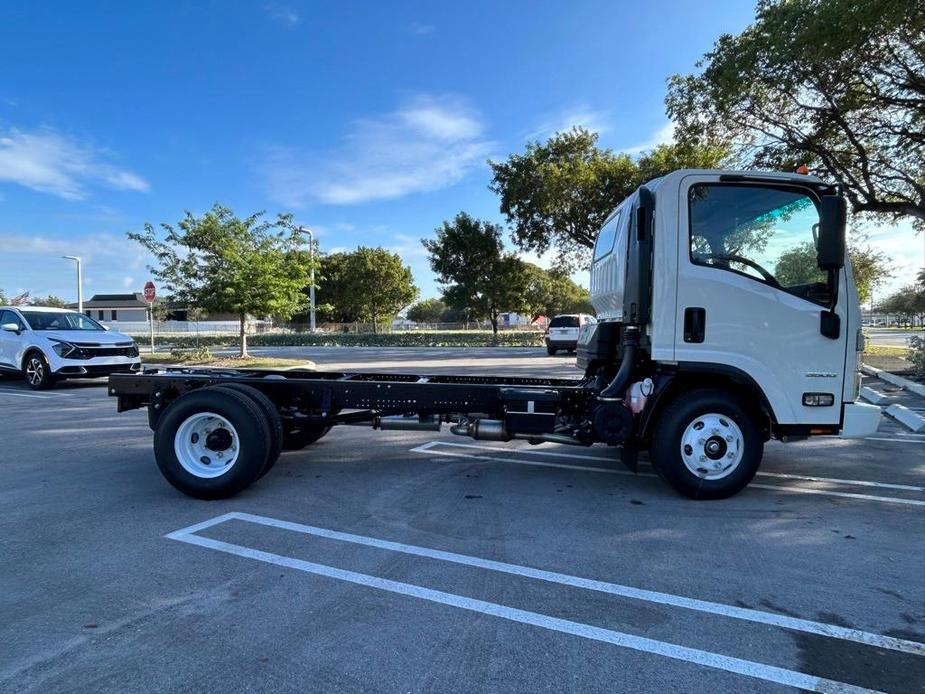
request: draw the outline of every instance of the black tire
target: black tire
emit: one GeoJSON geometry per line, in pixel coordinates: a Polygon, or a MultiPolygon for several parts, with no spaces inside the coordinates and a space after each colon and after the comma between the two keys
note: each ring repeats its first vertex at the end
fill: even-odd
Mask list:
{"type": "Polygon", "coordinates": [[[254,387],[243,384],[233,383],[212,386],[216,389],[226,389],[238,392],[248,397],[258,405],[267,419],[272,437],[267,462],[264,469],[260,474],[258,478],[262,477],[270,471],[277,461],[281,452],[284,433],[282,420],[278,410],[271,400],[263,393],[254,387]]]}
{"type": "Polygon", "coordinates": [[[309,426],[302,426],[284,433],[282,444],[283,449],[289,451],[300,450],[316,442],[327,434],[331,429],[332,425],[311,425],[309,426]]]}
{"type": "Polygon", "coordinates": [[[203,388],[183,395],[172,403],[159,418],[154,437],[154,451],[158,468],[170,484],[187,495],[201,499],[219,499],[231,497],[246,488],[257,479],[265,468],[273,436],[267,419],[256,402],[240,392],[225,388],[203,388]],[[179,461],[175,447],[175,439],[181,426],[191,418],[206,413],[216,414],[228,421],[236,433],[237,458],[225,471],[210,477],[193,474],[179,461]]]}
{"type": "Polygon", "coordinates": [[[547,346],[547,352],[549,356],[553,356],[558,352],[557,348],[553,347],[547,346]]]}
{"type": "Polygon", "coordinates": [[[703,389],[682,393],[659,414],[654,428],[650,446],[650,459],[657,473],[677,491],[691,499],[720,499],[732,496],[740,491],[752,480],[758,469],[763,455],[763,438],[759,428],[749,410],[741,399],[727,392],[713,389],[703,389]],[[708,470],[707,466],[720,468],[728,461],[731,468],[727,473],[724,469],[708,470]],[[692,445],[685,446],[682,439],[687,431],[692,445]],[[700,475],[691,470],[689,465],[701,467],[700,475]],[[701,436],[697,427],[698,423],[705,433],[701,436]],[[725,440],[732,436],[730,444],[725,440]]]}
{"type": "Polygon", "coordinates": [[[24,379],[27,385],[34,390],[42,390],[50,388],[54,382],[49,365],[43,354],[40,351],[34,350],[26,354],[23,362],[22,373],[24,379]]]}

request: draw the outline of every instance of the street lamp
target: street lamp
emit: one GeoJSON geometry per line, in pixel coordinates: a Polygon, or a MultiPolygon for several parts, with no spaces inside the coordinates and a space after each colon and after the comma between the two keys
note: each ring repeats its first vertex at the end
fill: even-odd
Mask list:
{"type": "Polygon", "coordinates": [[[83,313],[82,277],[81,262],[81,257],[66,255],[62,258],[76,261],[77,271],[77,286],[78,308],[78,312],[83,313]]]}
{"type": "Polygon", "coordinates": [[[314,258],[314,239],[312,229],[300,226],[298,229],[301,233],[307,233],[309,237],[310,255],[310,286],[309,290],[310,306],[310,332],[314,333],[316,329],[315,300],[314,258]]]}

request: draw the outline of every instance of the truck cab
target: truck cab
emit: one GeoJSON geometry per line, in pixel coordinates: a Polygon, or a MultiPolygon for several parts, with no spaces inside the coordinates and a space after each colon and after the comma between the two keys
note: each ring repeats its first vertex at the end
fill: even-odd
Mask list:
{"type": "MultiPolygon", "coordinates": [[[[633,376],[650,378],[653,402],[647,404],[647,418],[654,422],[660,418],[658,400],[668,403],[683,398],[683,392],[710,390],[727,394],[746,405],[765,438],[792,440],[816,434],[869,435],[877,431],[879,408],[856,402],[860,386],[860,355],[863,348],[859,302],[845,245],[845,202],[837,189],[814,177],[776,173],[699,170],[679,170],[651,182],[621,203],[603,224],[594,249],[591,272],[591,299],[601,323],[582,333],[579,344],[579,365],[602,368],[609,358],[601,345],[614,348],[621,360],[628,333],[637,344],[633,376]]],[[[694,436],[694,462],[713,462],[694,436]]],[[[643,423],[640,440],[651,447],[654,433],[643,423]]]]}

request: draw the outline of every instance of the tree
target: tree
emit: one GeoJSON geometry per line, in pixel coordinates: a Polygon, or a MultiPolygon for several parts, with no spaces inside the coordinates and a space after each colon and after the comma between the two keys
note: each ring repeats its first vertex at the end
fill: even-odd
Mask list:
{"type": "Polygon", "coordinates": [[[565,313],[589,313],[593,311],[588,290],[573,282],[567,274],[557,270],[545,270],[531,264],[526,264],[528,276],[528,286],[526,294],[526,301],[534,317],[542,315],[549,317],[565,313]]]}
{"type": "MultiPolygon", "coordinates": [[[[852,271],[860,303],[863,304],[869,300],[873,291],[892,275],[890,260],[885,254],[860,243],[849,246],[848,253],[852,267],[852,271]]],[[[812,242],[805,242],[781,254],[774,271],[775,278],[784,286],[807,284],[819,281],[821,272],[817,265],[816,249],[812,242]]]]}
{"type": "Polygon", "coordinates": [[[30,304],[36,306],[41,306],[61,308],[65,308],[67,304],[65,300],[55,295],[49,295],[46,297],[41,297],[39,296],[30,298],[30,304]]]}
{"type": "Polygon", "coordinates": [[[528,280],[527,265],[513,254],[504,251],[501,239],[502,230],[500,226],[475,219],[461,211],[452,222],[446,221],[436,230],[437,238],[421,240],[430,255],[430,264],[440,283],[445,285],[443,299],[446,304],[474,318],[486,318],[491,322],[493,333],[497,336],[499,316],[502,311],[521,311],[527,307],[526,295],[528,280]]]}
{"type": "Polygon", "coordinates": [[[8,301],[2,289],[0,289],[0,306],[8,305],[8,301]]]}
{"type": "Polygon", "coordinates": [[[419,323],[432,323],[441,322],[446,314],[448,307],[441,299],[429,298],[421,301],[413,305],[409,310],[407,316],[409,320],[419,323]]]}
{"type": "Polygon", "coordinates": [[[316,296],[326,317],[341,322],[368,321],[372,323],[374,332],[378,332],[378,326],[384,322],[391,322],[397,314],[417,297],[418,289],[414,284],[411,269],[403,264],[401,257],[382,248],[359,247],[356,251],[349,253],[335,253],[323,257],[321,264],[319,286],[316,296]]]}
{"type": "Polygon", "coordinates": [[[925,288],[919,285],[912,284],[906,286],[884,299],[876,308],[877,312],[896,315],[902,324],[925,325],[925,288]]]}
{"type": "Polygon", "coordinates": [[[843,185],[854,212],[912,218],[917,228],[925,228],[925,14],[917,4],[892,0],[759,0],[755,22],[737,36],[723,34],[697,66],[704,68],[699,75],[674,75],[669,81],[667,111],[676,124],[676,138],[690,146],[716,140],[732,142],[740,166],[792,170],[802,163],[843,185]]]}
{"type": "Polygon", "coordinates": [[[520,249],[543,253],[553,246],[557,247],[559,266],[564,270],[587,267],[598,231],[608,214],[643,183],[678,168],[711,168],[721,165],[726,153],[722,147],[700,146],[661,145],[636,160],[626,154],[619,154],[597,147],[598,135],[579,126],[565,132],[557,133],[545,143],[529,142],[524,153],[511,155],[503,163],[489,162],[493,172],[493,178],[489,188],[500,196],[500,210],[513,227],[512,239],[520,249]]]}
{"type": "Polygon", "coordinates": [[[175,299],[197,306],[211,313],[232,313],[240,318],[240,356],[247,356],[246,323],[248,314],[289,316],[305,304],[303,289],[309,282],[309,265],[305,254],[298,251],[303,242],[301,234],[291,223],[291,215],[279,214],[275,221],[262,220],[262,211],[240,220],[230,209],[217,204],[199,218],[188,212],[176,226],[162,223],[163,239],[159,238],[154,226],[148,222],[143,233],[129,233],[128,237],[142,244],[156,259],[157,265],[149,268],[175,299]]]}

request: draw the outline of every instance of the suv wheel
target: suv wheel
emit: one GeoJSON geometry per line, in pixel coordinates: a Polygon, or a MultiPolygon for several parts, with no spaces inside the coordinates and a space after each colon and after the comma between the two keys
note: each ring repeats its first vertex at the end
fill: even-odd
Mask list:
{"type": "Polygon", "coordinates": [[[32,389],[37,390],[45,389],[51,386],[52,380],[49,366],[47,361],[41,353],[37,352],[30,352],[26,358],[23,367],[23,375],[26,382],[32,389]]]}

